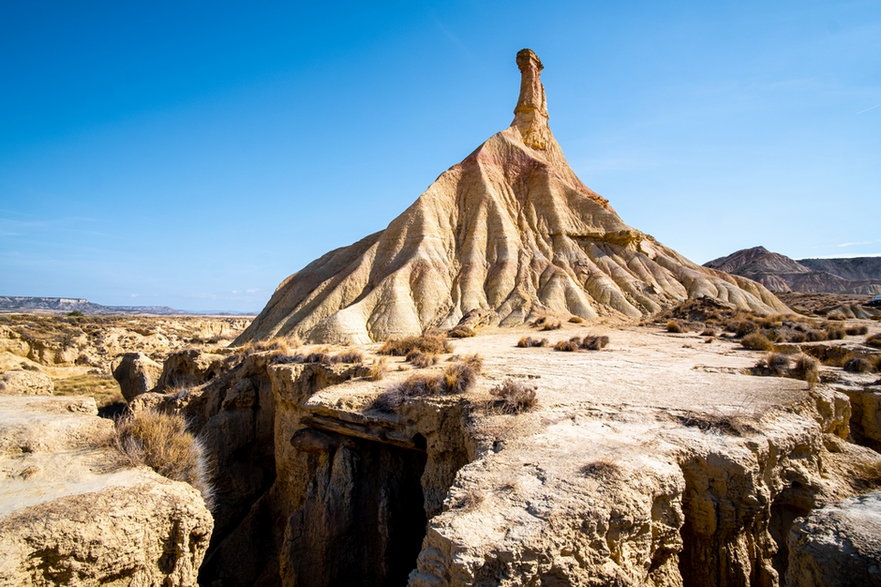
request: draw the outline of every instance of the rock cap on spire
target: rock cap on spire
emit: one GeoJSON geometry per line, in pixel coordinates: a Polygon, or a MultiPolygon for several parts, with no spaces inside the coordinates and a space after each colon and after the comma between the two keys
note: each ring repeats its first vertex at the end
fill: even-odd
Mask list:
{"type": "Polygon", "coordinates": [[[552,139],[548,123],[549,115],[547,109],[546,97],[543,85],[540,79],[540,73],[543,68],[542,62],[531,49],[525,48],[517,53],[516,62],[521,74],[521,84],[519,98],[514,111],[515,117],[511,126],[520,131],[523,142],[534,149],[546,150],[552,139]]]}

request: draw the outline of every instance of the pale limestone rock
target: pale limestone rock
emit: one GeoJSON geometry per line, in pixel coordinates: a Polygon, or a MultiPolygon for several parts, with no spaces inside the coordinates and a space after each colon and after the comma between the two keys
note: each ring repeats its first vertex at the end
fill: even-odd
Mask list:
{"type": "Polygon", "coordinates": [[[136,397],[149,391],[155,387],[162,372],[162,366],[143,353],[132,352],[120,355],[110,364],[113,376],[119,384],[121,392],[126,401],[130,402],[136,397]]]}
{"type": "Polygon", "coordinates": [[[604,198],[587,188],[570,168],[549,127],[546,99],[540,76],[542,64],[531,50],[522,50],[516,58],[521,72],[521,89],[512,125],[488,139],[463,161],[447,170],[402,214],[384,229],[350,246],[331,251],[282,282],[263,311],[236,342],[292,335],[314,342],[342,342],[365,343],[394,336],[418,334],[429,328],[451,328],[469,311],[477,310],[494,314],[494,325],[515,326],[549,313],[563,316],[635,318],[649,315],[688,298],[707,296],[760,312],[787,312],[787,308],[761,284],[697,265],[643,233],[625,224],[604,198]]]}
{"type": "Polygon", "coordinates": [[[130,468],[113,445],[113,422],[98,417],[94,399],[73,397],[22,397],[0,396],[0,585],[150,585],[195,586],[198,569],[208,545],[213,520],[197,490],[186,484],[167,479],[144,467],[130,468]]]}
{"type": "Polygon", "coordinates": [[[881,493],[875,492],[843,500],[814,511],[794,524],[788,536],[789,562],[787,573],[787,584],[802,587],[830,587],[858,585],[863,586],[881,585],[881,493]]]}
{"type": "Polygon", "coordinates": [[[0,394],[5,395],[51,395],[54,389],[54,385],[51,379],[46,375],[40,372],[19,370],[14,370],[0,374],[0,394]]]}

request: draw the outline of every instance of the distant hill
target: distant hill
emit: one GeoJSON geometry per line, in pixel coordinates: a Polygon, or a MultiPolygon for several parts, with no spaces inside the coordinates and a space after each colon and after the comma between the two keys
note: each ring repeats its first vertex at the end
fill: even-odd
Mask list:
{"type": "Polygon", "coordinates": [[[106,306],[90,302],[82,298],[11,296],[0,296],[0,312],[32,312],[65,313],[77,311],[86,314],[141,314],[164,315],[183,315],[192,313],[164,306],[106,306]]]}
{"type": "Polygon", "coordinates": [[[747,277],[764,285],[773,292],[786,292],[839,293],[869,295],[881,293],[881,258],[872,257],[829,259],[811,259],[795,260],[780,254],[769,251],[761,246],[737,251],[727,256],[707,262],[704,266],[747,277]]]}

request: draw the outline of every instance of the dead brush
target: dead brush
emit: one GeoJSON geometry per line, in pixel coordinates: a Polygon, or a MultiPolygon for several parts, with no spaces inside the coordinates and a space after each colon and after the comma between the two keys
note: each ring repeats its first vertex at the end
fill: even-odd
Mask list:
{"type": "Polygon", "coordinates": [[[828,340],[840,340],[845,338],[846,332],[845,328],[843,326],[835,324],[836,325],[827,325],[825,328],[825,332],[828,340]]]}
{"type": "Polygon", "coordinates": [[[540,347],[544,347],[548,345],[548,339],[544,338],[533,338],[529,336],[526,336],[519,339],[516,345],[519,348],[540,347]]]}
{"type": "Polygon", "coordinates": [[[357,350],[351,350],[349,351],[344,351],[335,355],[330,358],[330,363],[362,364],[364,360],[364,356],[362,352],[357,350]]]}
{"type": "Polygon", "coordinates": [[[558,320],[549,320],[545,319],[541,324],[540,331],[548,331],[557,330],[562,328],[562,323],[558,320]]]}
{"type": "Polygon", "coordinates": [[[213,505],[213,489],[211,483],[211,469],[203,444],[188,431],[183,417],[179,414],[170,414],[154,410],[139,410],[116,421],[116,447],[132,466],[146,465],[161,475],[173,480],[186,482],[199,490],[209,508],[213,505]]]}
{"type": "Polygon", "coordinates": [[[585,322],[584,318],[580,317],[582,316],[572,315],[568,320],[569,323],[580,324],[585,322]]]}
{"type": "Polygon", "coordinates": [[[873,365],[869,360],[863,357],[852,357],[844,363],[843,368],[846,372],[861,373],[867,373],[873,371],[873,365]]]}
{"type": "Polygon", "coordinates": [[[403,381],[380,394],[371,403],[368,408],[382,412],[393,412],[406,401],[411,398],[443,395],[462,394],[474,384],[482,368],[482,359],[479,355],[473,354],[462,358],[459,362],[448,365],[441,374],[415,373],[403,381]]]}
{"type": "Polygon", "coordinates": [[[465,325],[459,325],[448,331],[448,336],[452,338],[466,338],[473,337],[476,335],[475,331],[471,328],[465,325]]]}
{"type": "Polygon", "coordinates": [[[845,328],[845,333],[849,336],[864,335],[868,333],[868,327],[864,325],[852,325],[845,328]]]}
{"type": "Polygon", "coordinates": [[[741,340],[741,344],[745,349],[752,350],[771,351],[774,347],[773,343],[763,334],[759,332],[753,332],[744,336],[741,340]]]}
{"type": "Polygon", "coordinates": [[[443,335],[425,334],[424,335],[407,337],[399,339],[388,339],[377,352],[382,355],[405,356],[412,351],[417,350],[427,353],[442,354],[451,352],[451,347],[447,339],[443,335]]]}
{"type": "Polygon", "coordinates": [[[571,339],[558,341],[553,347],[555,351],[570,352],[577,351],[580,347],[582,339],[579,337],[572,337],[571,339]]]}
{"type": "Polygon", "coordinates": [[[683,329],[682,325],[676,320],[671,319],[666,322],[665,328],[668,333],[682,333],[683,329]]]}
{"type": "Polygon", "coordinates": [[[418,368],[424,368],[432,366],[438,363],[438,355],[433,353],[426,353],[419,350],[412,350],[406,356],[406,361],[418,368]]]}
{"type": "Polygon", "coordinates": [[[583,465],[579,470],[580,474],[585,477],[594,477],[602,479],[608,479],[615,476],[620,472],[620,468],[615,464],[611,462],[603,460],[599,460],[583,465]]]}
{"type": "Polygon", "coordinates": [[[806,381],[811,389],[819,382],[819,361],[814,357],[802,353],[796,357],[794,366],[790,373],[793,378],[800,379],[806,381]]]}
{"type": "Polygon", "coordinates": [[[609,342],[608,336],[600,336],[586,335],[581,341],[580,348],[586,350],[598,351],[606,347],[609,342]]]}
{"type": "Polygon", "coordinates": [[[372,363],[368,368],[368,373],[365,378],[372,381],[377,381],[381,380],[385,377],[387,370],[387,358],[383,356],[374,359],[372,363]]]}
{"type": "Polygon", "coordinates": [[[866,339],[865,344],[871,347],[876,348],[881,348],[881,333],[875,334],[866,339]]]}
{"type": "Polygon", "coordinates": [[[500,411],[505,414],[519,414],[533,409],[537,404],[536,391],[536,387],[522,382],[511,379],[506,379],[505,381],[491,389],[489,394],[498,399],[490,401],[491,409],[500,411]]]}

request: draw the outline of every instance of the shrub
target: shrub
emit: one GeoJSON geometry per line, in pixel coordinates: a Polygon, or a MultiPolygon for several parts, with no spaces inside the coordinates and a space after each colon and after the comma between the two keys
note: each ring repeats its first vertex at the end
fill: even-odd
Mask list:
{"type": "Polygon", "coordinates": [[[817,342],[827,340],[828,336],[826,331],[817,329],[808,329],[805,333],[808,342],[817,342]]]}
{"type": "Polygon", "coordinates": [[[745,336],[758,330],[758,326],[753,322],[749,320],[736,320],[728,323],[726,327],[736,334],[734,335],[739,338],[745,336]]]}
{"type": "Polygon", "coordinates": [[[845,329],[839,325],[830,325],[825,328],[827,338],[830,340],[840,340],[844,338],[846,333],[845,329]]]}
{"type": "Polygon", "coordinates": [[[606,336],[592,336],[588,335],[583,338],[580,344],[580,348],[587,350],[600,350],[608,345],[610,339],[606,336]]]}
{"type": "Polygon", "coordinates": [[[757,332],[753,332],[743,337],[740,344],[745,348],[751,350],[756,350],[769,351],[773,350],[773,344],[765,335],[757,332]]]}
{"type": "Polygon", "coordinates": [[[819,380],[819,361],[813,357],[805,354],[801,354],[796,357],[794,366],[790,374],[795,378],[805,380],[812,388],[819,380]]]}
{"type": "Polygon", "coordinates": [[[448,365],[442,374],[414,373],[405,380],[382,393],[370,403],[370,408],[383,412],[392,412],[409,398],[449,394],[462,394],[475,382],[482,367],[482,358],[477,354],[464,357],[460,362],[448,365]]]}
{"type": "Polygon", "coordinates": [[[438,355],[433,353],[425,353],[418,350],[414,350],[406,355],[406,360],[418,368],[425,368],[437,364],[438,360],[438,355]]]}
{"type": "Polygon", "coordinates": [[[568,322],[571,323],[579,324],[584,323],[585,319],[580,316],[574,315],[569,318],[568,322]]]}
{"type": "Polygon", "coordinates": [[[775,376],[785,376],[790,366],[790,357],[781,353],[775,353],[771,352],[766,358],[765,361],[768,368],[775,376]]]}
{"type": "Polygon", "coordinates": [[[705,328],[700,334],[700,336],[709,337],[715,337],[717,334],[716,330],[715,330],[711,328],[705,328]]]}
{"type": "Polygon", "coordinates": [[[387,363],[385,357],[377,357],[368,368],[368,373],[366,378],[371,381],[378,381],[383,379],[387,370],[387,363]]]}
{"type": "Polygon", "coordinates": [[[559,321],[547,320],[546,318],[542,323],[540,330],[543,331],[548,331],[560,329],[562,327],[562,323],[559,321]]]}
{"type": "Polygon", "coordinates": [[[581,343],[581,339],[577,337],[570,338],[572,339],[558,341],[553,347],[555,351],[573,352],[579,349],[581,343]]]}
{"type": "Polygon", "coordinates": [[[875,334],[867,338],[865,342],[866,345],[876,348],[881,348],[881,333],[875,334]]]}
{"type": "Polygon", "coordinates": [[[666,331],[670,333],[682,333],[683,329],[681,325],[678,321],[674,320],[668,320],[666,324],[666,331]]]}
{"type": "Polygon", "coordinates": [[[401,339],[391,339],[385,342],[377,352],[384,355],[405,356],[413,350],[418,350],[427,353],[441,354],[450,352],[451,348],[446,338],[441,335],[436,335],[424,334],[426,335],[406,337],[401,339]]]}
{"type": "Polygon", "coordinates": [[[518,342],[516,346],[520,348],[535,347],[542,347],[547,346],[548,342],[547,338],[534,338],[527,336],[521,338],[518,342]]]}
{"type": "Polygon", "coordinates": [[[866,373],[873,370],[873,364],[868,360],[861,357],[854,357],[845,362],[843,368],[845,371],[857,373],[866,373]]]}
{"type": "Polygon", "coordinates": [[[209,508],[212,504],[212,489],[210,483],[210,472],[203,445],[186,428],[186,422],[180,414],[169,414],[153,410],[140,410],[116,421],[116,447],[133,466],[146,465],[161,475],[174,480],[187,482],[199,490],[209,508]]]}
{"type": "Polygon", "coordinates": [[[363,363],[364,355],[360,351],[354,350],[349,351],[345,351],[331,357],[330,361],[334,363],[345,363],[358,364],[363,363]]]}
{"type": "Polygon", "coordinates": [[[475,331],[469,327],[464,325],[458,325],[452,329],[448,332],[448,336],[455,338],[466,338],[475,336],[475,331]]]}
{"type": "Polygon", "coordinates": [[[536,387],[517,381],[511,379],[507,379],[502,383],[490,390],[490,394],[498,399],[492,403],[494,408],[499,409],[504,413],[509,414],[517,414],[525,412],[533,408],[537,405],[536,392],[536,387]]]}
{"type": "Polygon", "coordinates": [[[796,331],[789,334],[787,338],[789,342],[798,343],[805,342],[807,338],[806,334],[800,331],[796,331]]]}
{"type": "Polygon", "coordinates": [[[845,333],[850,336],[859,335],[864,335],[868,333],[868,327],[864,325],[852,325],[845,328],[845,333]]]}

